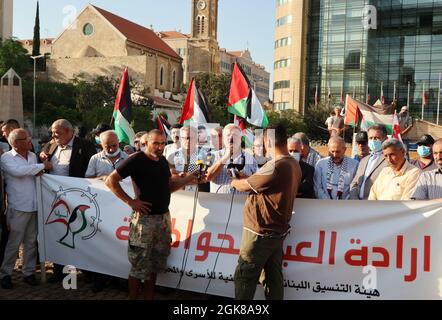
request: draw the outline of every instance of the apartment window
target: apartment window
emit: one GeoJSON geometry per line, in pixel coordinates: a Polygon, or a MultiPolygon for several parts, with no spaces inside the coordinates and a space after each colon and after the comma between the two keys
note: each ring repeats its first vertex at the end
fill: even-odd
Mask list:
{"type": "Polygon", "coordinates": [[[174,90],[176,87],[176,70],[174,70],[172,74],[172,86],[174,90]]]}
{"type": "Polygon", "coordinates": [[[291,44],[291,37],[284,37],[286,38],[282,38],[275,41],[275,48],[283,47],[291,44]]]}
{"type": "Polygon", "coordinates": [[[281,102],[279,103],[275,103],[275,109],[278,110],[288,110],[289,108],[289,102],[281,102]]]}
{"type": "Polygon", "coordinates": [[[280,89],[290,88],[290,82],[289,80],[285,80],[283,81],[278,81],[274,83],[274,88],[275,90],[280,89]]]}
{"type": "Polygon", "coordinates": [[[274,64],[274,69],[283,68],[289,67],[290,65],[290,59],[283,59],[276,61],[274,64]]]}
{"type": "Polygon", "coordinates": [[[287,24],[292,23],[292,16],[290,15],[286,16],[285,16],[279,19],[277,19],[276,25],[277,27],[287,24]]]}

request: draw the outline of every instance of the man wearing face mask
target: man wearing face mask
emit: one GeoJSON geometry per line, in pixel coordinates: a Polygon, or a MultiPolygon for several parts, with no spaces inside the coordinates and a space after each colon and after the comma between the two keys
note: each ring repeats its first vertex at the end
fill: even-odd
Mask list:
{"type": "Polygon", "coordinates": [[[436,168],[433,170],[424,172],[421,174],[411,197],[411,199],[418,200],[423,200],[442,199],[442,139],[439,139],[434,143],[432,148],[433,156],[436,168]]]}
{"type": "Polygon", "coordinates": [[[418,141],[417,144],[418,148],[417,151],[419,158],[409,162],[422,170],[423,172],[428,171],[432,171],[438,168],[435,162],[432,153],[432,149],[434,142],[434,140],[432,136],[428,134],[424,134],[418,141]]]}
{"type": "Polygon", "coordinates": [[[302,175],[302,179],[298,191],[297,198],[302,198],[313,199],[315,198],[314,185],[314,176],[315,168],[307,163],[301,160],[301,155],[302,143],[300,139],[294,138],[289,138],[287,141],[288,150],[290,155],[299,162],[301,170],[302,175]]]}
{"type": "Polygon", "coordinates": [[[101,143],[102,151],[98,153],[91,157],[85,176],[87,178],[96,178],[104,180],[114,171],[124,160],[128,158],[128,155],[119,148],[119,141],[116,132],[112,130],[108,130],[100,134],[99,138],[101,143]]]}
{"type": "Polygon", "coordinates": [[[408,107],[407,106],[403,106],[398,116],[399,123],[401,132],[401,136],[404,143],[408,150],[409,141],[408,134],[411,130],[413,126],[413,119],[409,113],[408,107]]]}
{"type": "Polygon", "coordinates": [[[387,167],[387,162],[386,162],[382,152],[382,144],[387,138],[387,130],[385,126],[381,125],[374,125],[367,130],[368,139],[368,144],[370,151],[370,155],[363,158],[360,162],[355,176],[351,184],[350,191],[350,200],[367,200],[372,186],[375,181],[378,177],[383,168],[387,167]]]}

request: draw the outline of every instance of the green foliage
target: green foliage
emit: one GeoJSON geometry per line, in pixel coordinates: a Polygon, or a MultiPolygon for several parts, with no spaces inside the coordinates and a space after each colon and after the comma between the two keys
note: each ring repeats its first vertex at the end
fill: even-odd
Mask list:
{"type": "Polygon", "coordinates": [[[21,43],[13,39],[8,39],[0,43],[0,76],[2,76],[12,67],[20,77],[24,77],[28,71],[31,71],[31,63],[26,50],[22,47],[21,43]]]}
{"type": "Polygon", "coordinates": [[[36,14],[35,19],[34,29],[33,44],[32,56],[36,56],[40,55],[40,30],[39,11],[39,3],[37,2],[36,14]]]}
{"type": "Polygon", "coordinates": [[[287,129],[288,134],[291,135],[295,134],[297,132],[306,132],[307,126],[303,120],[302,116],[298,113],[293,110],[284,110],[280,112],[271,111],[267,113],[269,121],[269,125],[283,124],[287,129]]]}
{"type": "Polygon", "coordinates": [[[321,102],[316,106],[312,104],[308,107],[304,116],[304,122],[308,125],[305,132],[311,140],[316,140],[327,141],[329,137],[329,133],[325,125],[326,118],[327,119],[333,111],[331,104],[325,102],[321,102]]]}

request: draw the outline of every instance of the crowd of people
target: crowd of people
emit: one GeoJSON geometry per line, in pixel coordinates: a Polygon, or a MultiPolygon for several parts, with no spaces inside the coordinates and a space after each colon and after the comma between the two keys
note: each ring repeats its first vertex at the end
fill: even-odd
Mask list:
{"type": "MultiPolygon", "coordinates": [[[[429,135],[422,136],[418,143],[418,159],[410,162],[405,144],[396,139],[388,137],[386,126],[374,125],[366,131],[356,134],[357,154],[354,158],[346,156],[346,144],[338,131],[331,135],[328,145],[328,156],[323,158],[311,145],[307,135],[301,132],[289,137],[284,126],[269,127],[256,137],[251,148],[245,148],[241,129],[235,124],[214,128],[209,131],[203,126],[198,127],[174,125],[170,131],[171,144],[167,144],[167,138],[160,130],[136,133],[133,147],[120,145],[116,132],[106,125],[99,125],[93,132],[93,141],[78,137],[69,121],[61,118],[51,125],[51,138],[36,155],[28,132],[20,127],[17,121],[9,120],[2,125],[3,139],[0,143],[3,195],[4,193],[0,261],[1,288],[13,289],[12,274],[19,248],[23,245],[23,274],[25,283],[34,286],[39,284],[34,275],[37,261],[37,208],[36,177],[45,173],[56,175],[103,180],[116,197],[133,209],[129,235],[128,256],[131,267],[128,283],[130,299],[137,299],[141,281],[144,281],[144,299],[152,299],[157,273],[165,270],[170,251],[171,227],[169,208],[171,193],[180,190],[230,194],[234,193],[247,195],[244,211],[244,227],[239,260],[235,273],[235,296],[239,299],[253,299],[258,280],[262,281],[267,299],[283,299],[282,260],[282,244],[290,229],[290,222],[295,198],[334,200],[420,200],[442,198],[442,138],[436,141],[429,135]],[[131,176],[136,197],[132,198],[120,187],[119,181],[131,176]]],[[[94,292],[102,290],[108,281],[120,280],[85,271],[93,280],[94,292]]],[[[53,275],[48,282],[61,282],[63,278],[63,266],[54,264],[53,275]]]]}

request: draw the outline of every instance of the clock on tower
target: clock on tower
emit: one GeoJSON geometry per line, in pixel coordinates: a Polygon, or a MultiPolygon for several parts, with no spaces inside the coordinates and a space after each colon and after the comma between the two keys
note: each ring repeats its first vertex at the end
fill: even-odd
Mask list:
{"type": "Polygon", "coordinates": [[[192,11],[192,37],[200,39],[209,39],[216,40],[217,36],[217,29],[218,7],[218,0],[192,0],[193,4],[192,11]]]}

